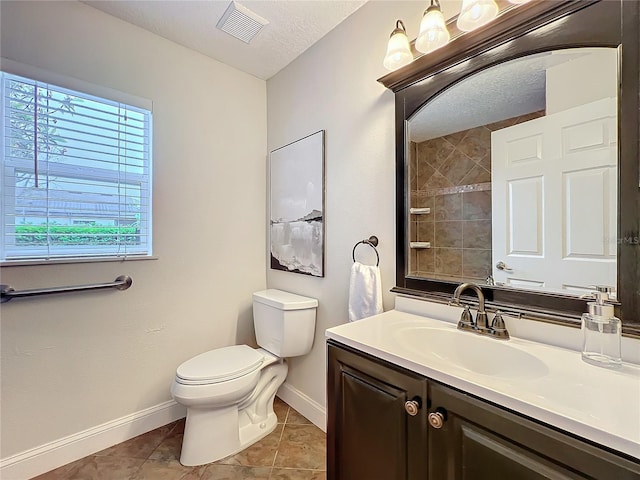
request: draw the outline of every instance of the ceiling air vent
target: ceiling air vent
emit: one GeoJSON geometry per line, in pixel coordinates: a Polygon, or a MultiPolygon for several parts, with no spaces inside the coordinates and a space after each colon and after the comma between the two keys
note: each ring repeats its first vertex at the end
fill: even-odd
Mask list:
{"type": "Polygon", "coordinates": [[[217,28],[248,44],[250,43],[263,27],[269,23],[267,20],[261,17],[245,7],[233,1],[232,1],[217,24],[217,28]]]}

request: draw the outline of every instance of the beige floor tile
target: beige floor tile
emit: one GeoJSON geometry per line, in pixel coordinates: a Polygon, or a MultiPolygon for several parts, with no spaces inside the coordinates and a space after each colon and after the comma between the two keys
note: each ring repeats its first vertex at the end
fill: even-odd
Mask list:
{"type": "Polygon", "coordinates": [[[48,472],[33,478],[32,480],[63,480],[67,479],[70,474],[77,470],[89,461],[90,457],[86,457],[48,472]]]}
{"type": "Polygon", "coordinates": [[[274,468],[271,473],[270,480],[326,480],[326,472],[324,471],[311,470],[291,469],[280,469],[274,468]]]}
{"type": "Polygon", "coordinates": [[[207,467],[202,475],[201,480],[268,480],[271,469],[270,467],[252,467],[237,465],[232,465],[212,464],[207,467]]]}
{"type": "Polygon", "coordinates": [[[273,408],[276,415],[278,419],[278,423],[284,423],[287,417],[287,413],[289,410],[289,405],[285,404],[279,397],[275,397],[273,408]]]}
{"type": "Polygon", "coordinates": [[[226,458],[218,462],[222,464],[253,466],[266,466],[271,467],[274,461],[284,426],[283,424],[278,424],[273,432],[261,440],[235,455],[226,458]]]}
{"type": "Polygon", "coordinates": [[[294,424],[309,425],[313,423],[305,417],[294,409],[290,407],[286,422],[288,424],[294,424]]]}
{"type": "Polygon", "coordinates": [[[206,467],[185,467],[177,462],[155,461],[157,460],[147,460],[132,478],[132,480],[195,480],[200,478],[206,467]]]}
{"type": "Polygon", "coordinates": [[[185,423],[186,420],[187,419],[183,418],[175,422],[175,426],[173,428],[170,433],[172,434],[179,433],[184,433],[185,423]]]}
{"type": "Polygon", "coordinates": [[[307,469],[324,470],[326,462],[326,437],[324,433],[314,425],[292,425],[286,424],[278,450],[274,465],[276,467],[283,467],[303,469],[307,469]]]}
{"type": "Polygon", "coordinates": [[[178,480],[200,480],[201,478],[201,472],[197,470],[195,470],[189,473],[179,478],[181,479],[178,480]]]}
{"type": "Polygon", "coordinates": [[[181,450],[183,437],[183,433],[172,433],[166,437],[154,451],[149,455],[148,459],[153,461],[162,462],[167,465],[180,465],[179,461],[181,450]]]}
{"type": "Polygon", "coordinates": [[[132,478],[145,461],[141,459],[122,457],[100,456],[93,456],[82,466],[67,477],[68,480],[126,480],[132,478]]]}
{"type": "Polygon", "coordinates": [[[169,424],[114,446],[99,452],[94,455],[99,456],[108,456],[147,459],[151,453],[155,450],[168,434],[174,426],[174,424],[169,424]]]}

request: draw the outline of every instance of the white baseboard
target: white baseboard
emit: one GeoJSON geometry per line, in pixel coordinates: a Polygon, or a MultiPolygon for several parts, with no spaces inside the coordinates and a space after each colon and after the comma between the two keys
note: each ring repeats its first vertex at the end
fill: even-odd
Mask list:
{"type": "Polygon", "coordinates": [[[323,431],[326,432],[326,409],[321,405],[296,388],[285,382],[278,390],[277,395],[280,398],[286,403],[304,416],[323,431]]]}
{"type": "Polygon", "coordinates": [[[97,452],[182,418],[186,415],[186,409],[174,401],[169,401],[65,437],[0,460],[0,479],[5,480],[25,480],[80,459],[97,452]]]}

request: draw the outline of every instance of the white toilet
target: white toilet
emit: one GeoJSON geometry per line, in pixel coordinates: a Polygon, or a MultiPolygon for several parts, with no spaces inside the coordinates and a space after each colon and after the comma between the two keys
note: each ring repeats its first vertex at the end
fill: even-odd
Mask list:
{"type": "Polygon", "coordinates": [[[278,423],[273,410],[274,398],[277,390],[287,377],[287,365],[283,357],[301,356],[309,352],[314,338],[317,300],[283,291],[269,289],[253,294],[253,316],[257,342],[262,348],[254,349],[246,345],[229,346],[203,353],[181,364],[177,369],[171,392],[176,402],[188,407],[180,461],[185,467],[210,463],[243,450],[273,431],[278,423]]]}

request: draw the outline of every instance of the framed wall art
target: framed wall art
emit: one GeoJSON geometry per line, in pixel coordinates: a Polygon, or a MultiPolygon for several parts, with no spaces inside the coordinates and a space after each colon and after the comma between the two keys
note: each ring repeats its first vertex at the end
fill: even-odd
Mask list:
{"type": "Polygon", "coordinates": [[[270,267],[274,269],[320,277],[324,277],[324,139],[325,131],[322,130],[270,152],[270,267]]]}

